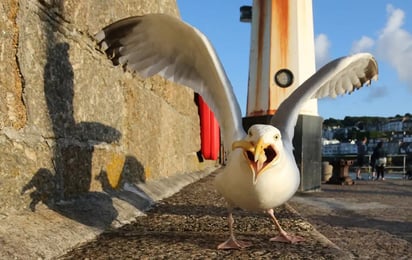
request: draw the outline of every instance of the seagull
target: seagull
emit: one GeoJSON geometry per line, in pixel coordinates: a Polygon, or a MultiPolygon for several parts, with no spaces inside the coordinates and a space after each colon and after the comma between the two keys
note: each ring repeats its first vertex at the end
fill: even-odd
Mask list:
{"type": "Polygon", "coordinates": [[[97,33],[95,37],[100,47],[114,64],[123,66],[126,70],[140,74],[144,78],[157,74],[171,81],[189,87],[202,96],[216,116],[221,129],[223,144],[228,151],[227,164],[221,168],[215,178],[215,187],[227,202],[228,212],[229,239],[217,245],[217,249],[239,249],[251,246],[250,242],[236,239],[233,229],[234,220],[232,215],[233,209],[237,207],[249,211],[266,212],[279,232],[270,241],[294,243],[304,241],[302,237],[290,234],[283,230],[274,214],[274,209],[288,201],[297,191],[300,181],[300,175],[293,153],[293,144],[294,128],[302,105],[311,98],[334,97],[351,92],[371,83],[372,79],[377,81],[378,69],[377,62],[370,53],[361,53],[336,59],[324,66],[292,92],[280,105],[269,125],[257,124],[250,127],[247,132],[243,129],[241,111],[231,84],[219,59],[212,45],[203,33],[178,18],[163,14],[149,14],[141,16],[129,17],[110,24],[97,33]]]}

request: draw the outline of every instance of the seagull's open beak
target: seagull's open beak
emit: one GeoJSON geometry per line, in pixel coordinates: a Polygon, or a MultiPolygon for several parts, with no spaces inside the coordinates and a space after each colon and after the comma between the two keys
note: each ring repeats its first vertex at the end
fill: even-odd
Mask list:
{"type": "Polygon", "coordinates": [[[255,184],[259,175],[278,157],[275,148],[270,144],[265,144],[261,137],[255,145],[251,142],[245,141],[243,140],[239,141],[235,141],[232,145],[232,150],[239,148],[243,149],[245,158],[246,158],[254,176],[253,177],[254,184],[255,184]]]}

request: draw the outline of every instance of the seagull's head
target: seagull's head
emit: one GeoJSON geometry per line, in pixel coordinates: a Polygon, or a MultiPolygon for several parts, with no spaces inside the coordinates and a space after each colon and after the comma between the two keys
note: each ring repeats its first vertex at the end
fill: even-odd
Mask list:
{"type": "Polygon", "coordinates": [[[276,164],[279,160],[280,156],[280,152],[283,146],[282,144],[281,135],[280,131],[276,128],[270,125],[266,125],[256,124],[249,128],[247,137],[242,140],[236,141],[232,144],[232,150],[237,149],[243,149],[243,154],[247,162],[253,173],[253,183],[256,184],[259,175],[272,166],[276,164]]]}

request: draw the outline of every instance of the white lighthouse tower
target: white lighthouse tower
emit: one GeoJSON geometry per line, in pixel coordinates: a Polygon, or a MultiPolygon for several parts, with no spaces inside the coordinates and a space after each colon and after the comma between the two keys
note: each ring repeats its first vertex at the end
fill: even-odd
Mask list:
{"type": "MultiPolygon", "coordinates": [[[[289,96],[291,92],[308,78],[315,73],[315,57],[313,23],[312,0],[253,0],[253,7],[241,7],[241,21],[252,22],[248,91],[246,117],[244,119],[244,125],[246,129],[252,124],[261,123],[269,124],[271,116],[275,113],[281,102],[289,96]]],[[[321,138],[322,118],[318,116],[317,100],[313,99],[307,102],[301,111],[295,130],[294,144],[297,163],[301,171],[301,185],[300,190],[304,191],[320,189],[321,163],[321,138]]]]}

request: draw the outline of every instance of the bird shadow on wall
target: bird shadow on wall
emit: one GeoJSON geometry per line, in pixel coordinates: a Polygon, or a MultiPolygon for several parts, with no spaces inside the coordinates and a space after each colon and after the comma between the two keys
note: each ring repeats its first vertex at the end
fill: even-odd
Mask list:
{"type": "MultiPolygon", "coordinates": [[[[99,179],[105,192],[89,192],[92,179],[92,158],[95,144],[104,143],[112,143],[120,140],[122,134],[116,129],[97,122],[82,122],[76,123],[74,116],[73,100],[74,96],[74,73],[69,57],[70,44],[59,41],[57,35],[59,24],[63,11],[63,1],[53,1],[50,5],[41,0],[41,4],[45,5],[44,18],[44,31],[47,38],[46,49],[47,62],[44,68],[44,90],[47,107],[51,122],[54,138],[52,163],[54,169],[40,168],[33,177],[22,189],[21,194],[30,192],[31,201],[29,207],[34,212],[38,203],[42,202],[51,209],[63,215],[86,225],[103,228],[109,226],[119,214],[113,205],[112,196],[126,201],[137,207],[142,204],[131,203],[133,196],[126,196],[107,185],[104,179],[104,172],[100,174],[99,179]]],[[[129,174],[131,168],[138,171],[134,175],[144,174],[143,167],[136,158],[128,156],[120,176],[129,174]]]]}
{"type": "Polygon", "coordinates": [[[123,168],[119,179],[115,185],[111,184],[109,180],[107,172],[105,170],[101,170],[100,174],[97,176],[97,180],[99,180],[102,185],[102,190],[113,198],[117,198],[121,200],[125,201],[136,208],[140,210],[144,210],[151,206],[154,202],[145,192],[135,185],[135,183],[145,183],[144,172],[144,167],[135,157],[131,156],[127,156],[123,165],[123,168]]]}

